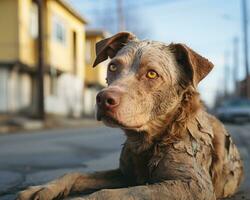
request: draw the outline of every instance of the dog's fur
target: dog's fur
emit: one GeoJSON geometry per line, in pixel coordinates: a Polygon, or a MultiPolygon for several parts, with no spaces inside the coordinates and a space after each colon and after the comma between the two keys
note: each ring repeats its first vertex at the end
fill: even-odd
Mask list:
{"type": "Polygon", "coordinates": [[[98,191],[82,199],[137,199],[169,199],[187,200],[196,199],[211,200],[230,196],[234,194],[242,179],[243,169],[239,154],[229,135],[222,124],[214,117],[205,112],[196,89],[198,84],[213,68],[213,64],[195,52],[185,45],[181,44],[173,44],[167,45],[163,43],[152,41],[139,41],[132,33],[122,32],[97,43],[96,50],[97,56],[94,66],[111,57],[110,65],[115,66],[116,71],[108,70],[107,77],[108,87],[99,93],[99,97],[104,94],[115,95],[119,101],[119,105],[111,108],[104,106],[100,99],[97,111],[97,117],[109,126],[117,126],[124,130],[127,137],[121,155],[119,169],[91,174],[68,174],[43,186],[32,187],[19,193],[18,200],[24,200],[36,199],[45,200],[63,197],[74,192],[98,191]],[[151,70],[157,71],[157,78],[148,78],[146,74],[151,70]]]}

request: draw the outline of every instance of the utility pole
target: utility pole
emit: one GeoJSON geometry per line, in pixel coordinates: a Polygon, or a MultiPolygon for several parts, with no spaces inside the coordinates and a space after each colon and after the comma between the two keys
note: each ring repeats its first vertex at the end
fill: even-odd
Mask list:
{"type": "Polygon", "coordinates": [[[120,31],[124,31],[125,29],[125,20],[124,13],[123,0],[117,0],[117,9],[118,25],[118,32],[120,31]]]}
{"type": "Polygon", "coordinates": [[[238,37],[235,37],[233,40],[233,69],[234,67],[233,71],[234,91],[235,96],[238,96],[239,94],[238,87],[238,83],[237,81],[238,77],[239,59],[239,50],[238,45],[239,47],[239,41],[238,37]]]}
{"type": "Polygon", "coordinates": [[[228,87],[229,77],[230,79],[229,75],[230,75],[229,71],[230,71],[228,62],[229,60],[229,54],[227,50],[224,55],[224,98],[227,98],[228,94],[228,87]]]}
{"type": "Polygon", "coordinates": [[[246,0],[242,0],[242,4],[243,22],[243,38],[244,56],[244,62],[246,74],[246,82],[245,93],[248,98],[250,98],[250,97],[249,84],[250,86],[248,75],[249,77],[249,72],[248,51],[248,17],[247,6],[247,2],[246,0]]]}
{"type": "Polygon", "coordinates": [[[44,54],[43,35],[43,16],[44,0],[36,0],[38,8],[38,59],[37,78],[37,117],[42,120],[44,120],[45,116],[44,105],[44,54]]]}

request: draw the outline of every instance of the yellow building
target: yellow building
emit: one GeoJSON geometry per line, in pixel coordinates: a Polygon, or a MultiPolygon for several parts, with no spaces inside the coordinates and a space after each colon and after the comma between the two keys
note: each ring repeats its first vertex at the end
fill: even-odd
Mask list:
{"type": "Polygon", "coordinates": [[[102,87],[106,85],[106,79],[105,81],[106,76],[106,72],[107,62],[103,62],[94,68],[92,67],[95,59],[96,57],[95,47],[96,43],[103,39],[108,37],[109,35],[108,33],[102,30],[92,29],[87,29],[86,32],[86,56],[85,61],[86,59],[86,65],[85,72],[86,76],[85,80],[86,86],[90,85],[94,85],[102,87]]]}
{"type": "MultiPolygon", "coordinates": [[[[38,15],[38,8],[35,0],[1,0],[0,3],[0,73],[0,112],[14,112],[22,110],[31,110],[36,98],[36,77],[37,61],[38,15]]],[[[85,53],[85,28],[86,20],[63,0],[44,0],[43,27],[44,31],[43,35],[45,62],[45,96],[55,95],[57,88],[57,80],[64,74],[70,74],[72,78],[63,78],[66,80],[73,80],[75,76],[79,84],[79,79],[84,83],[85,53]]]]}
{"type": "Polygon", "coordinates": [[[109,35],[108,33],[102,30],[94,29],[87,29],[86,32],[86,51],[85,58],[86,62],[85,75],[86,75],[85,80],[84,101],[84,106],[85,114],[92,115],[94,112],[95,103],[95,99],[96,93],[106,85],[106,75],[107,65],[108,61],[103,62],[94,68],[92,67],[95,59],[96,57],[95,47],[96,43],[103,39],[110,36],[109,35]]]}

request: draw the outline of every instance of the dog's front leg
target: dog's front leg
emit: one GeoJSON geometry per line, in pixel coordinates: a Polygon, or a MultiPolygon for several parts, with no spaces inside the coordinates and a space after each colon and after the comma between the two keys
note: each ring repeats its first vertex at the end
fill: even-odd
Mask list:
{"type": "Polygon", "coordinates": [[[107,171],[103,172],[99,172],[91,174],[69,173],[59,178],[44,185],[31,187],[19,193],[17,199],[20,200],[51,200],[57,198],[62,198],[67,196],[71,193],[81,192],[101,189],[106,188],[115,188],[122,187],[126,185],[123,181],[122,175],[119,169],[115,170],[107,171]]]}
{"type": "Polygon", "coordinates": [[[216,198],[210,184],[205,186],[201,184],[195,180],[170,180],[159,183],[150,185],[130,187],[131,188],[111,189],[107,189],[96,192],[87,197],[74,199],[75,200],[143,200],[173,200],[196,200],[200,199],[207,200],[215,200],[216,198]]]}

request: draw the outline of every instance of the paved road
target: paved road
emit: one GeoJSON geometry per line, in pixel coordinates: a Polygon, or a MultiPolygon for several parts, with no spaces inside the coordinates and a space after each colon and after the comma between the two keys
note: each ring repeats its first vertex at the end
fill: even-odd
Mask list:
{"type": "Polygon", "coordinates": [[[119,152],[124,139],[123,135],[120,130],[111,129],[104,127],[100,128],[70,129],[64,130],[42,131],[38,133],[20,133],[12,135],[4,135],[0,136],[0,200],[5,199],[13,199],[14,197],[7,194],[13,193],[28,185],[34,185],[46,182],[70,171],[82,171],[87,172],[105,169],[116,168],[118,165],[119,152]]]}
{"type": "MultiPolygon", "coordinates": [[[[120,130],[102,127],[98,128],[72,129],[61,130],[43,131],[36,133],[21,133],[9,135],[0,135],[0,200],[9,200],[14,199],[14,194],[19,190],[29,185],[34,185],[46,182],[67,172],[74,171],[80,171],[87,172],[115,168],[118,166],[118,161],[121,145],[125,139],[120,130]]],[[[232,132],[236,143],[240,146],[240,150],[246,164],[250,164],[250,125],[234,126],[236,125],[227,125],[228,129],[232,132]]],[[[250,189],[250,168],[246,165],[246,172],[247,178],[241,189],[245,191],[250,189]]],[[[246,199],[250,197],[244,194],[246,199]]],[[[242,192],[240,195],[242,199],[242,192]]]]}

